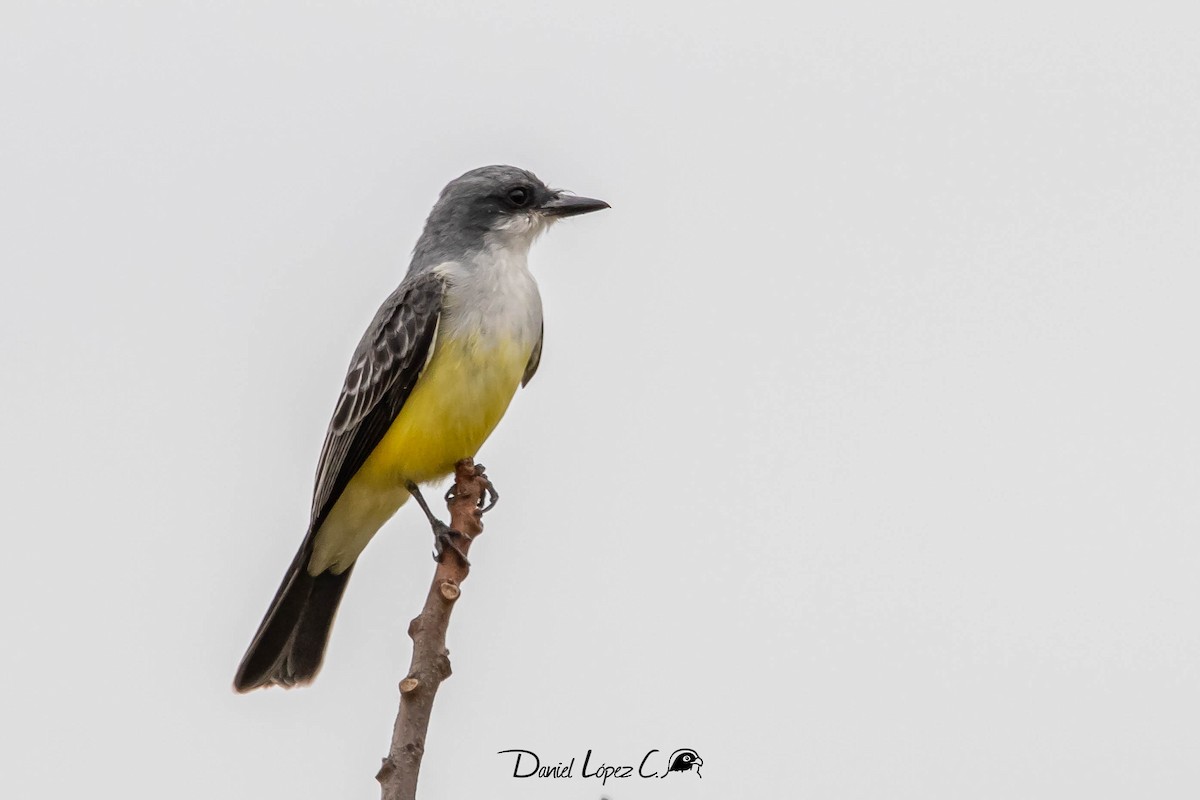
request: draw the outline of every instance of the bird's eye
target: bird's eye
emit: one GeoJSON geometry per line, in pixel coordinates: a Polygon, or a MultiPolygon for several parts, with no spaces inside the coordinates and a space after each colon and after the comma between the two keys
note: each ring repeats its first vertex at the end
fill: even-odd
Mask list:
{"type": "Polygon", "coordinates": [[[527,187],[517,187],[510,190],[507,194],[508,201],[516,208],[523,208],[529,205],[533,198],[533,194],[527,187]]]}

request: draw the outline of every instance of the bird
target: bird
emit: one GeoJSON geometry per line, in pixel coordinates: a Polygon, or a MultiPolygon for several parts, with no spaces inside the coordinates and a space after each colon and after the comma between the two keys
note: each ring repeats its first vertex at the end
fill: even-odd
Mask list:
{"type": "Polygon", "coordinates": [[[673,772],[685,772],[694,769],[698,777],[703,777],[700,773],[700,768],[704,763],[695,750],[689,749],[682,749],[674,751],[668,760],[668,771],[661,776],[664,778],[669,774],[673,772]]]}
{"type": "Polygon", "coordinates": [[[333,621],[355,563],[370,539],[411,497],[417,500],[434,532],[436,558],[440,560],[460,535],[433,516],[418,486],[448,477],[460,459],[473,458],[502,418],[518,388],[527,385],[539,368],[544,330],[541,298],[527,261],[533,241],[557,220],[610,208],[609,203],[550,188],[529,170],[495,164],[471,170],[445,185],[429,215],[403,279],[379,308],[354,351],[319,456],[308,530],[239,666],[233,684],[239,694],[270,686],[290,687],[311,683],[321,668],[333,621]]]}

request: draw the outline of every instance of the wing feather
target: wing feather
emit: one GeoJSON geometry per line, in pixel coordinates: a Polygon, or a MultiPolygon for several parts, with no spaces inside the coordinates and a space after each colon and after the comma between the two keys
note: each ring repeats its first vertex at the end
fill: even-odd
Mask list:
{"type": "Polygon", "coordinates": [[[310,529],[314,534],[353,476],[382,439],[400,411],[429,360],[434,345],[444,290],[443,280],[431,271],[405,279],[380,308],[352,356],[343,388],[333,415],[318,465],[310,529]]]}
{"type": "Polygon", "coordinates": [[[540,361],[544,336],[544,320],[539,331],[538,339],[534,346],[523,375],[521,383],[522,387],[526,386],[534,376],[538,368],[540,361]]]}

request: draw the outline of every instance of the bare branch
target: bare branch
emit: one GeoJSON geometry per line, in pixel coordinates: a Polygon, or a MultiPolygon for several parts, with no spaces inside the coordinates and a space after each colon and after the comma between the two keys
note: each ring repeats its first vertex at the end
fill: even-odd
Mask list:
{"type": "MultiPolygon", "coordinates": [[[[413,652],[408,674],[399,684],[401,696],[399,712],[394,727],[390,750],[376,778],[381,783],[383,800],[415,800],[417,784],[433,702],[439,686],[451,673],[449,654],[445,644],[450,615],[461,592],[461,585],[469,573],[469,565],[454,552],[453,548],[447,548],[436,570],[423,610],[409,625],[408,632],[413,641],[413,652]]],[[[477,468],[470,458],[456,463],[454,490],[447,502],[450,513],[450,526],[467,536],[457,543],[465,556],[474,538],[483,532],[481,508],[489,486],[481,467],[477,468]]]]}

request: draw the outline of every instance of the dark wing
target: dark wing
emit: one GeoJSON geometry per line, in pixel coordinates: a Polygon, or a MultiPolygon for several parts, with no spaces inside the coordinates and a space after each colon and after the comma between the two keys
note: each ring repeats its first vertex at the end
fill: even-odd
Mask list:
{"type": "Polygon", "coordinates": [[[539,337],[532,351],[523,375],[521,383],[522,387],[526,386],[534,376],[539,366],[541,355],[544,336],[544,320],[539,331],[539,337]]]}
{"type": "Polygon", "coordinates": [[[332,419],[318,465],[310,532],[314,534],[350,480],[384,436],[410,394],[431,355],[440,315],[444,285],[437,275],[427,272],[405,280],[382,305],[353,355],[344,386],[332,419]]]}

